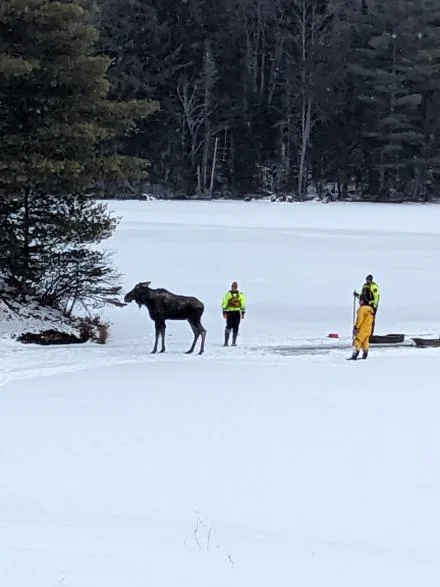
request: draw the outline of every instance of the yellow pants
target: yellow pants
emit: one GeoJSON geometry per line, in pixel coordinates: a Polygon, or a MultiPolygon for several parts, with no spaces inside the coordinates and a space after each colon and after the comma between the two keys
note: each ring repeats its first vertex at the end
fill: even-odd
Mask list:
{"type": "Polygon", "coordinates": [[[356,337],[354,342],[354,346],[356,350],[356,351],[360,351],[361,349],[366,352],[369,350],[369,345],[370,345],[369,341],[370,335],[366,336],[365,338],[365,336],[361,339],[356,337]]]}

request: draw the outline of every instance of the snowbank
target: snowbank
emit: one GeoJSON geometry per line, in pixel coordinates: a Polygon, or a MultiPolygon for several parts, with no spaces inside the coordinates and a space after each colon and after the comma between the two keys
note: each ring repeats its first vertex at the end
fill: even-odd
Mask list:
{"type": "Polygon", "coordinates": [[[51,329],[60,330],[66,333],[80,336],[80,331],[79,324],[76,325],[59,311],[52,308],[45,307],[40,305],[34,300],[19,301],[8,294],[0,294],[0,337],[17,338],[24,333],[37,333],[42,331],[51,329]]]}

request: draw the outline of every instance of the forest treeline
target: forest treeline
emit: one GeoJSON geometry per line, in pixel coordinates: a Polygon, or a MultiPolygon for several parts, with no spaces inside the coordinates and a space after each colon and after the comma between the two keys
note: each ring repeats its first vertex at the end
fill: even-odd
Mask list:
{"type": "Polygon", "coordinates": [[[142,132],[124,145],[125,153],[150,159],[150,184],[160,194],[241,196],[248,193],[291,193],[302,199],[311,189],[320,193],[332,184],[340,197],[355,193],[359,197],[387,200],[427,200],[435,193],[439,170],[440,70],[440,0],[181,0],[101,0],[100,48],[111,60],[112,95],[116,100],[151,99],[159,101],[160,109],[142,125],[142,132]]]}

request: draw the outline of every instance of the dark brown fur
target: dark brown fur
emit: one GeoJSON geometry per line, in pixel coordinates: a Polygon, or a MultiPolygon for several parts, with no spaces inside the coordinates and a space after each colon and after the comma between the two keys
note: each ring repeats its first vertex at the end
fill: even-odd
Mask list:
{"type": "Polygon", "coordinates": [[[165,340],[166,320],[188,320],[194,334],[194,339],[190,348],[187,352],[188,354],[193,352],[199,336],[201,337],[200,355],[204,352],[206,333],[205,329],[201,323],[201,317],[204,311],[204,305],[201,301],[194,297],[180,295],[174,294],[163,288],[153,289],[149,287],[151,281],[138,283],[130,292],[125,295],[124,300],[127,303],[134,301],[140,306],[144,305],[147,307],[150,317],[155,322],[155,342],[152,353],[156,353],[158,345],[159,335],[162,339],[162,343],[161,352],[165,352],[165,340]]]}

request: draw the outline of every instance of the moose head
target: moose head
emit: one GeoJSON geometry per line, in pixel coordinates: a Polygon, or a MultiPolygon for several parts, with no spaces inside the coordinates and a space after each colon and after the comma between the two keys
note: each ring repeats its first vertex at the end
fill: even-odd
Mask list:
{"type": "Polygon", "coordinates": [[[124,302],[129,303],[135,300],[139,307],[140,307],[144,301],[145,298],[148,294],[149,285],[151,284],[151,281],[144,282],[140,282],[135,285],[135,287],[124,296],[124,302]]]}

